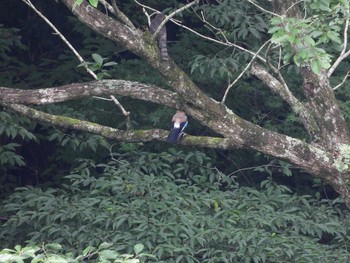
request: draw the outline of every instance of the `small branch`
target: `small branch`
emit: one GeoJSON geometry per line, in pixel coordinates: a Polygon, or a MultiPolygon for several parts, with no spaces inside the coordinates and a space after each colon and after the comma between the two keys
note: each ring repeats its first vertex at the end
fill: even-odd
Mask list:
{"type": "MultiPolygon", "coordinates": [[[[81,63],[85,62],[85,61],[76,50],[70,43],[50,21],[39,11],[37,10],[30,0],[22,0],[22,1],[35,11],[56,33],[71,50],[79,60],[81,63]]],[[[112,0],[113,7],[117,17],[123,21],[126,25],[132,28],[135,28],[131,22],[118,8],[116,4],[115,0],[112,0]]],[[[127,119],[127,127],[131,128],[130,127],[130,113],[126,114],[125,110],[115,97],[111,94],[111,99],[116,103],[126,117],[127,119]]],[[[98,79],[96,74],[85,65],[86,66],[84,66],[88,73],[96,80],[98,79]]]]}
{"type": "Polygon", "coordinates": [[[111,0],[112,5],[114,12],[114,13],[119,20],[130,28],[132,29],[136,29],[135,27],[129,18],[122,12],[120,10],[117,5],[115,0],[111,0]]]}
{"type": "Polygon", "coordinates": [[[344,44],[343,49],[341,53],[342,56],[346,51],[348,39],[348,33],[349,23],[349,19],[347,19],[345,24],[344,31],[344,44]]]}
{"type": "Polygon", "coordinates": [[[332,89],[335,90],[336,90],[344,84],[349,76],[350,76],[350,71],[348,71],[343,79],[341,83],[340,83],[336,86],[332,89]]]}
{"type": "MultiPolygon", "coordinates": [[[[275,168],[283,168],[283,166],[279,165],[269,164],[266,164],[257,166],[242,168],[235,171],[227,175],[227,176],[231,176],[240,172],[250,170],[254,170],[258,168],[270,167],[275,168]]],[[[289,169],[301,169],[298,167],[290,166],[289,169]]]]}
{"type": "Polygon", "coordinates": [[[157,36],[160,31],[165,24],[173,17],[177,14],[187,9],[195,4],[199,3],[199,0],[194,0],[194,1],[176,10],[170,14],[169,15],[165,15],[165,18],[158,27],[156,31],[155,31],[153,35],[156,36],[157,36]]]}
{"type": "Polygon", "coordinates": [[[327,74],[328,77],[330,77],[341,62],[350,55],[350,50],[347,51],[347,52],[340,56],[338,58],[329,70],[327,74]]]}
{"type": "MultiPolygon", "coordinates": [[[[220,41],[218,40],[204,35],[184,25],[178,21],[172,18],[170,20],[175,24],[179,26],[202,38],[212,42],[216,43],[220,45],[224,45],[224,46],[236,48],[253,56],[257,54],[253,52],[238,45],[234,43],[230,42],[226,39],[226,42],[220,41]]],[[[141,6],[143,9],[147,9],[154,12],[159,12],[159,11],[153,8],[146,5],[140,3],[136,0],[134,0],[134,2],[141,6]]],[[[257,55],[257,58],[263,62],[266,63],[266,60],[261,56],[257,55]]]]}
{"type": "MultiPolygon", "coordinates": [[[[70,43],[50,21],[38,10],[36,8],[31,2],[30,0],[22,0],[22,1],[38,14],[54,31],[62,40],[69,48],[71,50],[81,63],[85,62],[84,60],[76,50],[70,43]]],[[[96,80],[97,80],[97,78],[96,74],[85,65],[84,67],[89,74],[96,80]]]]}
{"type": "Polygon", "coordinates": [[[350,51],[349,49],[346,53],[347,44],[349,23],[349,19],[347,19],[345,24],[344,31],[344,39],[343,37],[344,46],[342,51],[340,55],[328,71],[327,76],[330,77],[341,62],[350,55],[350,51]]]}
{"type": "MultiPolygon", "coordinates": [[[[256,54],[255,52],[251,51],[240,46],[236,44],[229,42],[223,42],[210,37],[204,35],[182,24],[176,21],[172,20],[173,23],[189,31],[202,38],[218,44],[223,45],[229,47],[233,47],[245,52],[253,56],[257,55],[256,54]]],[[[267,63],[266,62],[266,60],[262,57],[258,55],[256,57],[263,62],[267,63]]]]}
{"type": "Polygon", "coordinates": [[[292,8],[300,3],[304,2],[304,0],[299,0],[301,1],[298,1],[294,3],[289,7],[287,9],[284,13],[285,16],[292,8]]]}
{"type": "Polygon", "coordinates": [[[105,0],[99,0],[99,1],[107,10],[113,14],[115,14],[115,12],[112,6],[105,0]]]}
{"type": "Polygon", "coordinates": [[[203,11],[201,11],[201,15],[200,17],[197,13],[197,15],[201,21],[205,23],[206,24],[206,28],[207,28],[215,35],[217,35],[213,29],[214,29],[218,32],[220,33],[220,34],[224,39],[226,43],[230,43],[230,42],[227,38],[222,30],[216,27],[207,21],[204,15],[203,11]]]}
{"type": "Polygon", "coordinates": [[[126,119],[126,130],[130,130],[131,129],[130,112],[126,111],[119,101],[112,95],[110,96],[111,98],[118,107],[119,107],[126,119]]]}
{"type": "Polygon", "coordinates": [[[247,0],[247,1],[262,11],[269,14],[273,16],[281,17],[281,16],[268,10],[267,10],[255,3],[251,0],[247,0]]]}
{"type": "Polygon", "coordinates": [[[279,50],[278,64],[277,68],[271,64],[269,59],[268,58],[268,53],[270,49],[270,44],[268,48],[267,47],[266,55],[265,55],[267,59],[266,59],[268,66],[272,69],[274,73],[278,75],[278,78],[286,90],[289,90],[289,88],[284,78],[281,73],[281,68],[285,67],[287,65],[282,65],[281,67],[282,61],[282,49],[280,45],[279,45],[274,48],[278,48],[279,50]]]}
{"type": "Polygon", "coordinates": [[[144,9],[147,9],[152,11],[153,12],[158,12],[159,14],[159,11],[153,8],[146,5],[140,3],[136,0],[134,0],[135,3],[139,5],[144,9]]]}
{"type": "Polygon", "coordinates": [[[268,41],[264,43],[255,54],[250,61],[246,66],[242,72],[239,75],[227,88],[224,95],[222,101],[220,102],[224,104],[228,94],[233,85],[238,82],[238,80],[242,78],[242,77],[248,70],[251,66],[251,65],[254,61],[260,52],[269,42],[270,41],[268,41]]]}
{"type": "Polygon", "coordinates": [[[94,98],[102,100],[111,101],[115,102],[115,103],[121,110],[123,114],[126,118],[126,130],[130,130],[131,129],[130,112],[126,111],[119,101],[112,95],[111,94],[111,99],[108,99],[103,97],[93,96],[94,98]]]}

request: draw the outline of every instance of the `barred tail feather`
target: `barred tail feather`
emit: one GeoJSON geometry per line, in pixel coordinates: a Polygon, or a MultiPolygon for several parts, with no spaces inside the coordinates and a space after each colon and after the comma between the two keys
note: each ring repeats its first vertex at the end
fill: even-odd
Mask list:
{"type": "Polygon", "coordinates": [[[164,43],[163,41],[159,41],[159,45],[161,56],[164,61],[169,60],[168,49],[167,51],[167,46],[166,42],[164,43]]]}
{"type": "MultiPolygon", "coordinates": [[[[166,26],[164,25],[160,30],[158,34],[157,39],[158,47],[159,47],[162,59],[162,60],[166,61],[169,60],[169,57],[167,49],[167,35],[166,26]]],[[[158,13],[151,21],[150,28],[150,32],[153,33],[155,32],[165,17],[165,15],[161,13],[158,13]]]]}

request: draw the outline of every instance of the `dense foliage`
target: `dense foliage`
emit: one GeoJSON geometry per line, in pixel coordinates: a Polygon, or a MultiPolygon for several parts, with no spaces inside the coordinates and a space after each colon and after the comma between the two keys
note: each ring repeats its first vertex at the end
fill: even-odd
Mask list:
{"type": "MultiPolygon", "coordinates": [[[[39,123],[0,108],[0,262],[18,262],[32,260],[36,262],[139,262],[232,262],[259,263],[350,262],[350,216],[343,203],[319,180],[312,180],[301,171],[284,162],[249,151],[216,151],[205,149],[199,151],[161,143],[146,143],[132,144],[109,141],[100,136],[39,123]]],[[[299,98],[304,99],[297,66],[310,62],[314,72],[318,73],[329,66],[330,54],[337,56],[342,35],[341,26],[347,10],[335,0],[304,1],[315,19],[301,22],[293,18],[275,17],[270,28],[268,15],[240,0],[213,5],[208,1],[193,9],[204,16],[215,27],[209,28],[210,35],[257,50],[270,38],[269,27],[273,42],[280,44],[287,52],[281,61],[291,63],[280,68],[290,89],[299,98]],[[289,46],[302,45],[296,52],[289,46]],[[324,45],[333,42],[329,48],[324,45]]],[[[36,15],[15,1],[1,1],[0,6],[5,24],[0,24],[0,78],[2,85],[27,89],[31,87],[46,87],[91,80],[76,59],[36,15]]],[[[72,17],[66,8],[49,1],[37,1],[38,7],[65,33],[87,62],[83,63],[95,71],[99,78],[115,77],[157,85],[169,89],[169,83],[144,61],[111,41],[99,36],[72,17]]],[[[228,86],[251,60],[251,56],[204,40],[189,32],[178,28],[168,22],[169,55],[208,94],[220,102],[228,86]]],[[[229,94],[225,103],[233,112],[259,126],[307,141],[312,139],[302,125],[299,118],[281,98],[274,94],[260,81],[245,74],[229,94]]],[[[78,101],[36,107],[48,113],[72,117],[122,129],[126,127],[124,117],[112,102],[89,98],[78,101]]],[[[133,128],[168,128],[173,109],[123,97],[118,99],[130,111],[133,128]]],[[[136,12],[134,1],[116,1],[121,8],[139,28],[144,29],[145,18],[136,12]]],[[[336,91],[346,119],[350,120],[349,97],[349,85],[336,91]]],[[[217,135],[213,131],[190,119],[188,133],[194,135],[217,135]]],[[[204,33],[209,29],[186,11],[178,15],[199,32],[204,33]]],[[[142,1],[167,12],[174,9],[174,2],[142,1]]],[[[338,85],[349,65],[345,60],[331,81],[338,85]]],[[[273,58],[280,52],[272,48],[266,51],[273,58]]],[[[267,1],[263,7],[269,9],[271,1],[267,1]]]]}
{"type": "Polygon", "coordinates": [[[23,247],[17,244],[13,249],[4,249],[0,251],[0,263],[17,262],[27,262],[29,259],[31,263],[41,262],[60,263],[72,263],[92,261],[105,262],[134,263],[141,262],[141,259],[147,257],[152,257],[152,255],[141,253],[144,247],[141,243],[134,246],[134,254],[120,254],[108,248],[112,245],[108,243],[103,243],[98,247],[94,247],[90,246],[83,250],[79,256],[74,256],[70,253],[61,253],[62,247],[59,243],[50,243],[48,244],[43,244],[41,247],[37,246],[27,246],[23,247]]]}
{"type": "Polygon", "coordinates": [[[104,242],[112,243],[111,249],[121,253],[133,253],[132,248],[136,243],[143,243],[147,252],[156,256],[155,262],[210,262],[345,262],[350,259],[348,248],[349,223],[349,213],[342,213],[338,201],[319,200],[307,195],[299,196],[292,193],[287,187],[277,184],[271,179],[264,181],[259,190],[249,187],[240,187],[233,178],[220,173],[212,164],[209,158],[200,152],[187,153],[171,151],[155,154],[136,151],[123,154],[114,154],[112,162],[95,164],[92,160],[85,160],[70,174],[66,176],[66,184],[59,188],[21,187],[3,203],[4,216],[8,219],[0,228],[1,243],[9,247],[28,240],[32,243],[55,242],[62,244],[66,251],[75,254],[88,246],[97,246],[104,242]]]}

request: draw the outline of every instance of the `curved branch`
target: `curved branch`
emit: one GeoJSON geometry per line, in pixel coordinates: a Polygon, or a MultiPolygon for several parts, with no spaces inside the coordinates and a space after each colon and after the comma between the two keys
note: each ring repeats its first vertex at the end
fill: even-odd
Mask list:
{"type": "MultiPolygon", "coordinates": [[[[63,128],[67,128],[97,134],[109,139],[116,140],[123,142],[140,142],[161,141],[165,142],[168,134],[168,131],[160,129],[146,130],[121,130],[101,125],[91,122],[77,119],[65,116],[60,116],[46,113],[23,105],[18,104],[0,103],[0,104],[11,110],[33,119],[54,125],[55,126],[63,128]]],[[[186,135],[176,144],[188,145],[208,148],[223,149],[230,149],[235,148],[228,139],[215,137],[194,136],[186,135]]]]}
{"type": "Polygon", "coordinates": [[[71,100],[83,98],[90,96],[101,96],[105,95],[126,96],[136,99],[143,100],[160,104],[174,108],[178,108],[179,102],[176,93],[164,90],[156,86],[136,82],[121,80],[103,80],[99,81],[94,81],[83,83],[75,83],[53,88],[46,88],[30,90],[26,90],[3,87],[0,87],[0,102],[6,103],[29,104],[40,105],[56,103],[71,100]]]}

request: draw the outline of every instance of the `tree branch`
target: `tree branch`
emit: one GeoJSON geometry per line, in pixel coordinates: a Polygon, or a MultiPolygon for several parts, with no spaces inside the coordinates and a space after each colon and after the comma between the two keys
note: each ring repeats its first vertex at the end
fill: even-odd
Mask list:
{"type": "MultiPolygon", "coordinates": [[[[64,36],[50,21],[49,19],[48,19],[38,10],[36,8],[31,2],[30,0],[22,0],[22,1],[38,14],[54,31],[68,47],[71,50],[81,63],[85,62],[84,61],[84,60],[76,50],[64,36]]],[[[97,76],[96,75],[93,71],[89,69],[87,65],[84,65],[84,67],[89,74],[96,80],[97,80],[97,76]]]]}
{"type": "Polygon", "coordinates": [[[113,0],[111,1],[114,12],[114,13],[119,20],[126,25],[132,29],[135,29],[135,27],[129,18],[122,12],[120,10],[117,5],[115,0],[113,0]]]}
{"type": "Polygon", "coordinates": [[[337,90],[339,88],[344,84],[345,84],[345,83],[347,79],[350,75],[350,71],[348,71],[341,82],[342,83],[340,83],[332,89],[335,90],[337,90]]]}
{"type": "Polygon", "coordinates": [[[225,103],[225,101],[230,90],[235,83],[237,83],[240,78],[248,71],[252,64],[253,63],[260,52],[265,46],[265,45],[269,43],[269,41],[268,41],[264,43],[259,49],[248,64],[246,66],[244,69],[239,75],[227,88],[224,95],[222,100],[221,103],[225,103]]]}
{"type": "Polygon", "coordinates": [[[255,3],[255,2],[251,0],[247,0],[247,1],[259,9],[265,13],[269,14],[273,16],[282,17],[278,14],[265,9],[259,5],[255,3]]]}
{"type": "Polygon", "coordinates": [[[291,92],[288,88],[275,78],[262,67],[258,63],[253,63],[251,70],[252,74],[263,81],[270,89],[276,93],[285,101],[290,105],[294,113],[300,117],[302,122],[304,126],[310,134],[314,137],[318,131],[318,127],[315,121],[311,115],[310,117],[309,111],[304,104],[299,101],[291,92]]]}
{"type": "Polygon", "coordinates": [[[335,70],[339,65],[342,61],[350,55],[350,50],[349,50],[346,52],[348,37],[349,19],[347,19],[345,24],[344,33],[344,41],[343,45],[344,45],[343,49],[340,55],[336,60],[329,70],[328,69],[327,76],[329,77],[332,75],[335,70]]]}
{"type": "Polygon", "coordinates": [[[127,96],[131,98],[157,103],[174,108],[178,108],[180,103],[177,97],[176,93],[170,92],[153,85],[149,85],[136,82],[121,80],[101,80],[99,81],[94,81],[83,83],[74,83],[58,87],[37,89],[32,90],[28,89],[24,90],[4,87],[0,87],[0,102],[7,103],[42,105],[63,102],[65,101],[79,99],[91,96],[113,95],[114,96],[127,96]]]}
{"type": "MultiPolygon", "coordinates": [[[[59,116],[45,113],[23,105],[4,103],[0,102],[0,104],[9,109],[35,120],[51,124],[58,127],[72,129],[97,134],[109,139],[116,140],[123,142],[140,142],[161,141],[165,142],[169,131],[159,129],[147,130],[121,130],[101,125],[91,122],[77,119],[65,116],[59,116]]],[[[224,138],[213,137],[195,136],[185,135],[177,144],[219,149],[231,149],[236,147],[231,144],[229,140],[224,138]]]]}
{"type": "Polygon", "coordinates": [[[174,11],[170,14],[169,15],[165,15],[165,18],[161,23],[156,30],[153,35],[156,36],[157,36],[160,31],[165,24],[173,17],[177,14],[187,9],[195,4],[199,3],[199,0],[194,0],[194,1],[174,11]]]}

